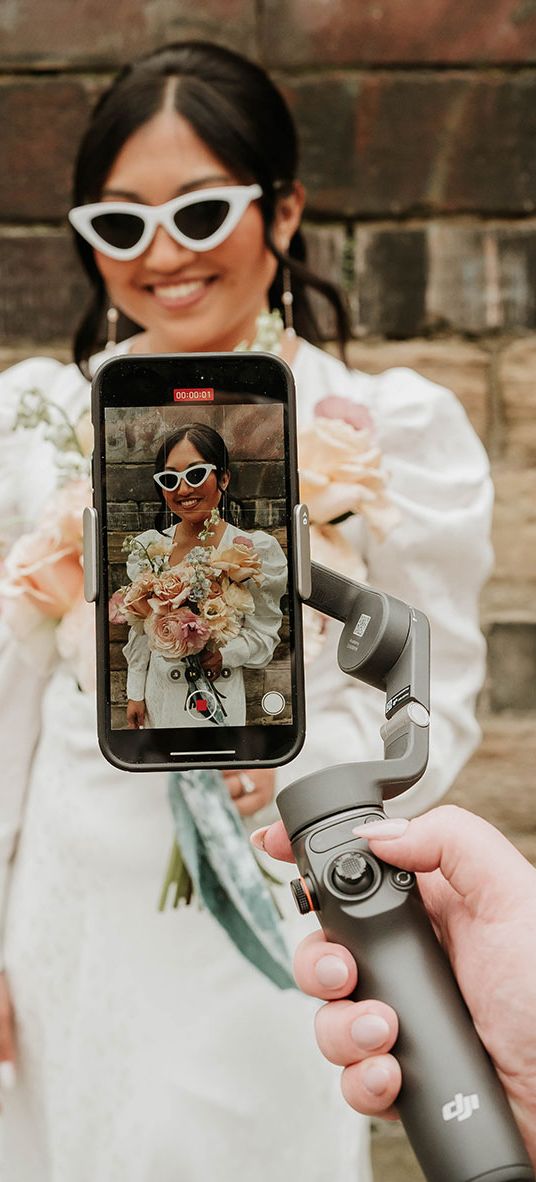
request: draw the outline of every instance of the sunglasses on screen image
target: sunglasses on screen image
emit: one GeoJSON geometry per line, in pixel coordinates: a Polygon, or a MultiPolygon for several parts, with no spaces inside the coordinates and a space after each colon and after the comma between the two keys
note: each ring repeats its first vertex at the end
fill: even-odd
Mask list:
{"type": "Polygon", "coordinates": [[[95,249],[113,259],[127,261],[138,257],[148,248],[160,224],[175,241],[188,249],[198,252],[208,251],[219,245],[232,233],[251,202],[263,195],[261,186],[254,184],[247,186],[225,186],[191,192],[161,205],[154,206],[121,201],[109,201],[83,205],[71,209],[68,216],[73,227],[95,249]]]}
{"type": "Polygon", "coordinates": [[[192,465],[183,471],[165,470],[159,473],[154,474],[153,478],[157,485],[165,491],[170,492],[176,491],[183,479],[187,485],[193,488],[201,486],[207,479],[211,471],[216,471],[216,465],[208,463],[199,465],[192,465]]]}

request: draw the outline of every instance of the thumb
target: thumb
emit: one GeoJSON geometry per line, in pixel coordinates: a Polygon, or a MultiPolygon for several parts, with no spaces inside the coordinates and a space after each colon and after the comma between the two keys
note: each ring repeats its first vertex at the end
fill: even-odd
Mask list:
{"type": "Polygon", "coordinates": [[[500,903],[502,908],[506,901],[518,897],[526,901],[527,890],[533,893],[536,889],[536,871],[499,831],[483,819],[457,806],[442,806],[405,823],[400,818],[359,826],[352,832],[368,842],[373,853],[382,859],[401,868],[424,873],[439,870],[455,891],[471,906],[478,907],[500,903]]]}

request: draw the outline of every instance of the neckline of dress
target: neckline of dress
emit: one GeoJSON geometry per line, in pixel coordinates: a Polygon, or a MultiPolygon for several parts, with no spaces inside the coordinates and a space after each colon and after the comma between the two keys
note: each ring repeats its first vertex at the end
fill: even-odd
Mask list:
{"type": "MultiPolygon", "coordinates": [[[[91,359],[92,365],[92,372],[107,359],[114,356],[137,356],[131,353],[131,349],[134,341],[138,339],[141,334],[134,334],[134,335],[121,341],[109,348],[102,350],[91,359]]],[[[285,362],[293,372],[298,364],[306,346],[311,344],[305,340],[298,337],[296,350],[292,362],[285,362]]],[[[144,354],[139,354],[140,358],[144,354]]]]}
{"type": "MultiPolygon", "coordinates": [[[[234,528],[230,522],[226,522],[224,532],[218,544],[215,548],[216,550],[220,549],[229,530],[234,528]]],[[[177,525],[173,524],[164,530],[163,529],[162,534],[173,539],[173,534],[177,525]]],[[[206,547],[208,551],[210,547],[206,547]]],[[[195,548],[193,545],[191,549],[195,548]]]]}

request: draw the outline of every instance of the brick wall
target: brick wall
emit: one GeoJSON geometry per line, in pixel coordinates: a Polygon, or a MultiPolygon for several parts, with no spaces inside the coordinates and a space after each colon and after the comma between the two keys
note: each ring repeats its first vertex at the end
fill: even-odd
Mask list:
{"type": "MultiPolygon", "coordinates": [[[[345,286],[353,317],[352,364],[373,371],[404,363],[451,387],[463,403],[491,456],[497,491],[495,524],[496,570],[483,598],[483,621],[489,640],[489,678],[479,706],[485,741],[449,796],[495,821],[536,861],[536,835],[533,801],[536,754],[536,398],[536,0],[423,0],[416,5],[384,0],[198,0],[195,10],[188,0],[115,0],[89,0],[82,8],[65,0],[47,0],[45,20],[41,0],[11,0],[0,15],[0,124],[2,128],[0,323],[3,364],[29,352],[64,350],[83,294],[64,221],[73,149],[93,98],[120,62],[166,40],[195,34],[215,39],[258,57],[271,69],[286,92],[303,137],[302,175],[308,190],[307,225],[312,260],[345,286]]],[[[400,1136],[392,1131],[377,1141],[377,1179],[416,1179],[416,1167],[399,1153],[400,1136]]]]}

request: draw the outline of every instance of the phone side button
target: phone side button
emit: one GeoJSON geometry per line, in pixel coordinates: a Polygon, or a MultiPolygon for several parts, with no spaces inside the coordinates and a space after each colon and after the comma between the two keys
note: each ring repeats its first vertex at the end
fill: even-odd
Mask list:
{"type": "Polygon", "coordinates": [[[301,503],[294,507],[294,529],[296,560],[296,585],[299,597],[303,600],[310,598],[312,592],[311,571],[311,559],[309,525],[309,510],[305,504],[301,503]]]}
{"type": "Polygon", "coordinates": [[[97,513],[94,508],[86,507],[83,513],[83,559],[84,581],[84,599],[89,603],[95,602],[98,595],[98,576],[97,572],[98,554],[98,522],[97,513]]]}

